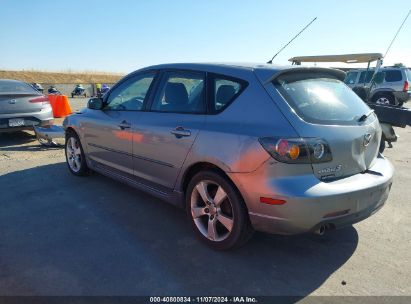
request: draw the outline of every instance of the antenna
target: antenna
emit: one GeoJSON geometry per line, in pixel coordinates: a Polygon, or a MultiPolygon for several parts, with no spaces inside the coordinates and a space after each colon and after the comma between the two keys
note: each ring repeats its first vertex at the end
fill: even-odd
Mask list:
{"type": "Polygon", "coordinates": [[[273,56],[271,60],[266,63],[268,64],[272,64],[272,62],[277,55],[282,51],[295,39],[305,30],[318,18],[316,16],[312,21],[307,24],[300,32],[296,35],[284,46],[273,56]]]}
{"type": "Polygon", "coordinates": [[[402,28],[409,16],[411,12],[411,8],[403,21],[395,35],[386,51],[385,55],[384,56],[384,60],[387,55],[388,51],[389,51],[394,41],[398,35],[402,28]]]}

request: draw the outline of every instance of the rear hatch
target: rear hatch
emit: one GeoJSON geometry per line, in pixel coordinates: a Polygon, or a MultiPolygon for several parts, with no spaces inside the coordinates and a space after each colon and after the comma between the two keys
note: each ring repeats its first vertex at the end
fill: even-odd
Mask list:
{"type": "Polygon", "coordinates": [[[41,110],[43,105],[43,101],[39,101],[38,103],[35,99],[43,96],[34,93],[32,94],[11,94],[13,93],[1,94],[0,92],[0,114],[9,114],[30,113],[37,112],[41,110]]]}
{"type": "MultiPolygon", "coordinates": [[[[331,180],[348,176],[363,172],[370,168],[378,155],[381,134],[381,130],[377,117],[367,105],[348,87],[343,82],[344,74],[336,70],[315,68],[299,68],[295,69],[284,70],[277,74],[266,86],[273,98],[300,136],[308,141],[318,139],[327,145],[332,157],[323,162],[312,162],[313,173],[321,180],[331,180]]],[[[308,148],[313,152],[312,147],[308,148]]]]}

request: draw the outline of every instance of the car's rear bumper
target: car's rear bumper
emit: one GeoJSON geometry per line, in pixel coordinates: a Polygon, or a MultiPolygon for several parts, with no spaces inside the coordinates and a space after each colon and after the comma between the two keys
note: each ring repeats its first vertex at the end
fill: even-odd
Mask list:
{"type": "Polygon", "coordinates": [[[0,132],[9,131],[14,131],[31,129],[35,126],[47,126],[52,124],[54,119],[52,109],[51,107],[44,107],[41,111],[29,113],[22,113],[4,114],[0,114],[0,132]],[[24,125],[16,127],[10,127],[9,122],[10,119],[16,119],[18,118],[24,119],[24,125]]]}
{"type": "Polygon", "coordinates": [[[405,91],[407,92],[401,91],[399,92],[394,92],[394,95],[399,102],[403,102],[403,103],[408,101],[411,100],[411,91],[405,91]]]}
{"type": "Polygon", "coordinates": [[[268,179],[261,174],[262,181],[258,182],[249,178],[256,178],[256,174],[235,174],[231,175],[243,195],[248,208],[251,222],[256,230],[272,233],[289,234],[295,234],[313,231],[322,225],[328,225],[337,228],[355,223],[370,216],[383,206],[387,199],[392,184],[393,168],[389,161],[380,156],[374,165],[367,172],[331,182],[322,182],[313,175],[307,175],[268,179]],[[287,201],[281,205],[268,205],[260,202],[260,197],[267,197],[287,201]],[[253,186],[247,188],[247,184],[253,186]]]}

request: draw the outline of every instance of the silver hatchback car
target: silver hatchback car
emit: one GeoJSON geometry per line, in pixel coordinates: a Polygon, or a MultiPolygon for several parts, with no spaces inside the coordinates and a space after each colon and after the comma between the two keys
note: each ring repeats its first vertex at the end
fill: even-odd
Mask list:
{"type": "Polygon", "coordinates": [[[341,71],[321,68],[281,67],[270,65],[222,64],[168,64],[148,67],[132,73],[121,80],[101,99],[89,99],[88,108],[65,119],[66,144],[65,151],[69,170],[76,175],[86,175],[89,170],[100,172],[184,208],[198,237],[210,246],[217,249],[227,249],[239,246],[248,240],[254,230],[282,234],[296,234],[310,232],[322,234],[325,230],[350,225],[366,218],[381,208],[387,199],[392,184],[393,166],[378,152],[381,130],[377,117],[363,101],[343,83],[345,74],[341,71]]]}

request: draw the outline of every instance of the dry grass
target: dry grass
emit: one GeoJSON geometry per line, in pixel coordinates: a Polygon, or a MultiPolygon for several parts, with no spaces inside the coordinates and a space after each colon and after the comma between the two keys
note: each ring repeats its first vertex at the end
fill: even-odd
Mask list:
{"type": "Polygon", "coordinates": [[[28,71],[25,70],[21,71],[8,71],[0,70],[0,79],[13,79],[27,82],[32,83],[32,82],[41,83],[53,84],[64,83],[70,84],[83,83],[115,83],[124,75],[120,74],[103,72],[93,71],[73,72],[75,71],[50,72],[30,70],[28,71]]]}

